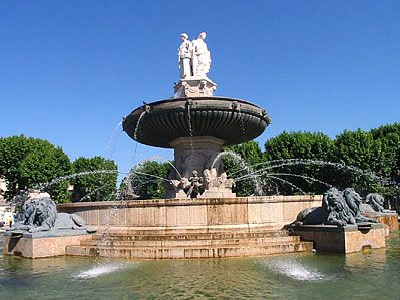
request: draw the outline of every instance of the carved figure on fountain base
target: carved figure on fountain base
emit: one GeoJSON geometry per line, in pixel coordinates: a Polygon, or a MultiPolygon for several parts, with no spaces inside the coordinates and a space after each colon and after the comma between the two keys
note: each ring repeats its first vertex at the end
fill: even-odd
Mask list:
{"type": "Polygon", "coordinates": [[[211,97],[217,88],[217,84],[216,84],[206,76],[192,76],[180,80],[174,87],[174,98],[196,97],[207,96],[211,97]]]}
{"type": "MultiPolygon", "coordinates": [[[[174,149],[174,165],[181,176],[189,179],[192,175],[193,170],[196,170],[199,174],[203,174],[205,170],[210,168],[214,160],[221,151],[221,147],[224,143],[224,140],[209,136],[194,136],[192,137],[182,137],[174,140],[170,144],[174,149]]],[[[223,173],[223,166],[221,162],[217,162],[215,166],[217,173],[223,173]]],[[[178,179],[175,169],[171,173],[169,176],[170,179],[178,179]]]]}
{"type": "Polygon", "coordinates": [[[217,170],[214,168],[210,170],[206,168],[203,173],[203,177],[198,177],[195,169],[192,173],[192,177],[188,179],[183,177],[179,180],[172,179],[166,188],[167,192],[167,198],[229,198],[234,197],[237,195],[231,191],[234,184],[233,179],[228,179],[225,172],[218,176],[217,170]]]}

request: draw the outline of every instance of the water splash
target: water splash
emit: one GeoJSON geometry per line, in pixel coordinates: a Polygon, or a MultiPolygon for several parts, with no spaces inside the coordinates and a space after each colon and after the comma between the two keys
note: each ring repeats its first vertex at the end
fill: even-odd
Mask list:
{"type": "Polygon", "coordinates": [[[326,275],[322,273],[307,266],[303,265],[297,261],[292,259],[288,259],[284,260],[275,260],[267,261],[265,264],[268,268],[274,272],[284,275],[296,280],[303,281],[323,281],[332,280],[331,276],[326,275]]]}
{"type": "Polygon", "coordinates": [[[328,166],[332,167],[336,170],[346,170],[352,172],[357,173],[361,175],[371,176],[371,178],[377,181],[383,181],[384,179],[380,177],[373,172],[366,170],[361,169],[354,166],[349,166],[338,163],[329,162],[316,160],[306,159],[281,159],[277,160],[259,163],[252,166],[253,167],[264,165],[266,165],[266,167],[259,170],[256,172],[261,172],[270,169],[274,169],[279,168],[285,166],[311,165],[321,166],[324,167],[328,166]]]}
{"type": "Polygon", "coordinates": [[[193,135],[191,121],[191,113],[190,108],[192,104],[192,102],[191,101],[187,101],[187,110],[188,120],[188,124],[189,134],[191,138],[193,135]]]}
{"type": "MultiPolygon", "coordinates": [[[[106,183],[104,184],[90,192],[76,202],[80,202],[88,200],[90,201],[90,196],[96,193],[109,185],[109,183],[106,183]]],[[[108,201],[112,200],[113,196],[113,193],[111,193],[108,197],[107,199],[102,199],[102,201],[108,201]]]]}
{"type": "Polygon", "coordinates": [[[163,159],[161,156],[157,156],[153,157],[153,160],[158,159],[162,159],[172,167],[175,171],[181,180],[182,178],[182,177],[180,173],[174,165],[168,160],[163,159]]]}
{"type": "Polygon", "coordinates": [[[154,175],[141,172],[134,170],[132,170],[132,171],[128,173],[132,175],[129,175],[128,176],[129,178],[133,175],[131,174],[136,174],[145,176],[150,177],[157,179],[162,180],[166,182],[170,182],[171,181],[167,179],[159,176],[154,175]]]}
{"type": "Polygon", "coordinates": [[[246,131],[243,118],[242,119],[241,107],[239,103],[238,105],[238,113],[241,124],[242,131],[244,139],[245,138],[246,140],[246,131]]]}
{"type": "Polygon", "coordinates": [[[182,177],[180,173],[177,169],[170,161],[166,161],[175,171],[178,175],[181,180],[182,178],[182,177]]]}
{"type": "Polygon", "coordinates": [[[141,122],[144,117],[144,116],[148,111],[146,108],[140,115],[136,124],[136,126],[134,132],[134,140],[137,140],[137,135],[139,127],[141,122]]]}
{"type": "Polygon", "coordinates": [[[301,188],[288,181],[278,177],[271,175],[266,175],[267,178],[269,178],[279,181],[283,182],[283,183],[288,185],[298,190],[300,193],[305,194],[306,194],[301,188]]]}
{"type": "Polygon", "coordinates": [[[279,176],[292,177],[301,178],[301,179],[313,181],[321,184],[324,185],[329,188],[334,187],[330,184],[315,178],[303,175],[288,173],[266,173],[258,174],[257,175],[258,171],[256,171],[251,174],[248,174],[234,179],[235,182],[239,182],[248,179],[250,175],[251,176],[256,175],[254,176],[261,177],[263,176],[268,177],[273,177],[279,176]]]}
{"type": "Polygon", "coordinates": [[[122,129],[122,121],[120,121],[114,128],[112,131],[112,133],[106,148],[109,152],[109,157],[112,157],[113,154],[115,149],[115,143],[118,136],[123,132],[122,129]],[[118,131],[119,127],[121,130],[118,131]]]}
{"type": "MultiPolygon", "coordinates": [[[[281,159],[272,161],[264,162],[252,165],[251,168],[263,166],[262,168],[248,173],[242,176],[235,178],[235,175],[243,170],[239,170],[229,175],[233,178],[235,182],[239,182],[243,180],[252,179],[255,177],[263,179],[268,178],[285,183],[299,190],[299,188],[288,181],[279,177],[295,177],[310,181],[316,182],[330,188],[332,185],[316,178],[298,174],[273,172],[273,170],[286,166],[300,166],[298,165],[310,166],[331,167],[338,171],[341,170],[345,170],[361,176],[368,176],[376,182],[387,187],[388,183],[385,178],[380,177],[375,173],[368,170],[364,170],[353,166],[349,166],[338,163],[335,163],[323,161],[317,161],[309,159],[281,159]]],[[[266,182],[261,181],[262,185],[266,182]]]]}
{"type": "Polygon", "coordinates": [[[103,264],[100,264],[90,268],[90,269],[83,271],[80,272],[76,274],[73,274],[72,278],[83,279],[90,279],[116,272],[116,271],[120,271],[129,267],[133,265],[132,264],[122,263],[107,263],[103,264]]]}
{"type": "Polygon", "coordinates": [[[34,189],[36,189],[43,190],[48,188],[53,185],[66,180],[72,179],[77,177],[89,175],[104,174],[112,174],[119,173],[119,171],[115,170],[97,170],[95,171],[90,171],[77,173],[69,175],[56,178],[51,181],[47,183],[42,183],[35,186],[34,189]]]}
{"type": "Polygon", "coordinates": [[[261,195],[263,194],[263,190],[262,185],[259,180],[257,176],[254,176],[255,173],[251,166],[249,166],[243,158],[237,153],[232,152],[228,151],[226,151],[218,154],[215,158],[211,166],[211,170],[212,169],[214,168],[216,163],[222,158],[226,156],[230,156],[231,157],[239,163],[242,168],[241,171],[246,171],[252,181],[254,185],[254,191],[256,195],[261,195]]]}

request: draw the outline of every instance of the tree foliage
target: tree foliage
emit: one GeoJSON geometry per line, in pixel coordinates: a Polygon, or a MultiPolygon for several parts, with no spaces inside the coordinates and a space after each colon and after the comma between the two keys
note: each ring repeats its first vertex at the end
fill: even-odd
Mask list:
{"type": "Polygon", "coordinates": [[[74,186],[72,195],[72,199],[74,202],[81,201],[104,201],[113,199],[114,193],[116,189],[116,183],[118,174],[117,171],[117,166],[114,161],[97,156],[92,158],[87,158],[81,157],[75,160],[72,164],[74,173],[76,174],[89,172],[93,172],[93,174],[84,175],[75,177],[72,181],[74,186]]]}
{"type": "Polygon", "coordinates": [[[376,163],[375,167],[377,172],[379,172],[382,176],[389,177],[394,182],[400,183],[400,123],[395,123],[391,125],[384,125],[370,131],[375,141],[380,141],[382,153],[380,161],[376,163]]]}
{"type": "Polygon", "coordinates": [[[147,161],[134,167],[130,172],[128,180],[130,180],[133,191],[140,199],[144,199],[163,198],[165,191],[164,183],[170,172],[172,166],[168,163],[161,163],[153,161],[147,161]]]}
{"type": "Polygon", "coordinates": [[[239,196],[248,196],[254,194],[259,186],[261,185],[260,180],[256,171],[263,167],[262,163],[265,162],[265,157],[257,142],[253,141],[250,141],[237,145],[225,147],[225,151],[239,154],[241,162],[234,156],[230,156],[228,155],[224,157],[223,162],[224,168],[229,178],[239,179],[238,180],[233,190],[239,196]]]}
{"type": "MultiPolygon", "coordinates": [[[[295,194],[300,192],[290,184],[308,193],[323,193],[328,187],[320,182],[343,189],[350,186],[354,187],[364,196],[370,192],[378,192],[389,198],[399,193],[400,173],[400,123],[386,125],[367,131],[359,129],[354,131],[346,130],[333,139],[320,132],[285,132],[265,142],[265,152],[262,152],[257,143],[253,141],[225,148],[225,150],[232,151],[240,155],[262,181],[264,186],[264,194],[275,194],[277,191],[282,194],[295,194]]],[[[236,188],[236,193],[241,196],[249,195],[254,193],[254,184],[249,180],[240,180],[248,171],[234,159],[228,157],[224,159],[224,165],[229,177],[239,178],[236,188]]]]}
{"type": "MultiPolygon", "coordinates": [[[[20,191],[36,187],[40,184],[49,182],[55,178],[70,174],[71,170],[71,164],[69,158],[63,151],[61,147],[56,147],[48,141],[40,139],[26,137],[22,135],[4,138],[0,138],[0,175],[6,179],[7,187],[6,197],[9,199],[17,195],[20,191]]],[[[50,186],[46,189],[56,202],[65,202],[68,198],[67,188],[68,182],[61,182],[50,186]]]]}
{"type": "MultiPolygon", "coordinates": [[[[269,140],[265,144],[265,159],[271,164],[276,161],[292,159],[316,161],[331,161],[334,148],[334,142],[326,135],[319,132],[314,133],[308,132],[284,132],[278,136],[269,140]]],[[[290,194],[297,193],[301,190],[305,192],[320,193],[326,190],[326,186],[318,182],[311,180],[311,178],[317,178],[324,183],[330,175],[330,167],[317,164],[292,164],[283,162],[282,164],[273,164],[280,166],[275,168],[266,169],[266,179],[271,178],[268,182],[276,187],[276,190],[283,194],[290,194]],[[290,176],[289,174],[299,175],[297,176],[290,176]],[[287,184],[286,181],[294,185],[287,184]],[[298,187],[299,189],[294,188],[294,186],[298,187]]]]}

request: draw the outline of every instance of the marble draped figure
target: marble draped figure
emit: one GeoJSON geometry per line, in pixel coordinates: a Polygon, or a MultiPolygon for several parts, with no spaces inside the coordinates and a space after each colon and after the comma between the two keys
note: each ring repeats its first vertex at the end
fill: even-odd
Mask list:
{"type": "Polygon", "coordinates": [[[183,79],[194,76],[203,76],[207,77],[207,73],[209,72],[211,63],[211,56],[206,43],[205,44],[206,33],[202,31],[199,35],[197,39],[190,42],[186,33],[182,33],[181,36],[182,42],[178,50],[178,60],[180,71],[180,78],[183,79]]]}

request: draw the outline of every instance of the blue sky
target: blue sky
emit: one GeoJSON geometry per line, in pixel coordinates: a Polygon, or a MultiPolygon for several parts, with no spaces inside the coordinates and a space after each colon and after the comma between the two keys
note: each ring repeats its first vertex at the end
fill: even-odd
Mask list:
{"type": "Polygon", "coordinates": [[[172,160],[172,151],[136,144],[117,126],[123,117],[142,104],[171,97],[173,93],[173,84],[178,78],[176,51],[180,42],[179,33],[186,32],[192,40],[202,31],[207,31],[207,41],[213,60],[209,77],[219,85],[215,95],[246,99],[266,108],[273,122],[258,140],[262,147],[266,140],[285,131],[321,131],[333,137],[347,129],[370,129],[381,125],[400,121],[400,1],[132,1],[57,1],[0,1],[0,136],[23,135],[42,138],[62,147],[70,158],[101,156],[114,159],[122,172],[127,172],[133,164],[155,155],[172,160]]]}

